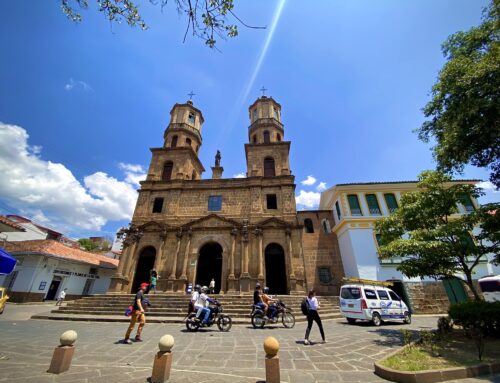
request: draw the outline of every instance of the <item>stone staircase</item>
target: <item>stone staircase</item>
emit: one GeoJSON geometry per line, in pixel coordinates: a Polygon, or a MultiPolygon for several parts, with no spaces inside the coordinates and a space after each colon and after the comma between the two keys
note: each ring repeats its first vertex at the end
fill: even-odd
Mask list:
{"type": "MultiPolygon", "coordinates": [[[[67,320],[86,321],[122,322],[128,322],[129,318],[124,315],[125,310],[133,301],[134,295],[128,294],[107,294],[86,297],[72,301],[49,312],[32,316],[33,319],[67,320]]],[[[189,299],[189,295],[183,294],[171,294],[160,293],[145,295],[151,301],[151,306],[147,312],[147,322],[152,323],[181,323],[186,316],[189,299]]],[[[250,319],[251,306],[253,301],[253,295],[226,295],[213,295],[222,305],[225,313],[232,317],[233,324],[251,324],[250,319]]],[[[330,296],[317,297],[321,307],[320,313],[322,320],[337,318],[341,317],[338,305],[338,297],[330,296]]],[[[297,322],[307,321],[300,309],[300,303],[304,297],[284,295],[286,296],[278,296],[293,312],[297,322]]]]}

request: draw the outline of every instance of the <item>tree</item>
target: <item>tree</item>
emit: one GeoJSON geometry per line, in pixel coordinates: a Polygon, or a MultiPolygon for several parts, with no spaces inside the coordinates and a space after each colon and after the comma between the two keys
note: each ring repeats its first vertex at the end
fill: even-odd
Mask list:
{"type": "Polygon", "coordinates": [[[78,240],[78,241],[83,248],[87,251],[88,251],[92,252],[97,250],[98,249],[98,245],[89,239],[87,238],[82,238],[78,240]]]}
{"type": "Polygon", "coordinates": [[[473,282],[474,269],[480,261],[486,259],[486,254],[493,254],[497,263],[500,259],[500,203],[477,207],[466,214],[458,214],[457,203],[468,205],[471,196],[476,198],[482,194],[481,190],[474,185],[453,182],[450,176],[436,171],[423,171],[419,177],[418,190],[404,194],[401,198],[400,207],[390,216],[379,220],[375,226],[380,233],[380,259],[403,257],[398,269],[409,277],[427,277],[442,278],[453,277],[459,273],[464,273],[465,281],[477,301],[480,296],[473,282]]]}
{"type": "Polygon", "coordinates": [[[482,24],[465,32],[461,31],[449,36],[442,46],[443,54],[448,60],[440,72],[437,80],[432,89],[432,100],[422,109],[426,118],[430,118],[417,131],[420,139],[427,143],[431,138],[437,142],[432,151],[438,163],[438,169],[447,172],[461,172],[465,164],[470,163],[475,166],[490,168],[490,180],[500,188],[500,31],[500,0],[493,0],[488,8],[484,10],[482,24]]]}
{"type": "MultiPolygon", "coordinates": [[[[184,37],[184,42],[189,31],[195,36],[203,39],[210,48],[214,48],[217,42],[216,38],[217,36],[223,39],[227,37],[234,37],[238,35],[238,31],[237,24],[227,22],[232,19],[249,28],[262,29],[266,27],[256,27],[245,24],[233,11],[234,7],[233,0],[174,0],[175,6],[179,14],[187,16],[187,25],[184,37]]],[[[103,13],[110,22],[120,22],[124,21],[131,26],[137,26],[143,29],[149,28],[143,19],[136,4],[138,0],[96,0],[98,6],[98,10],[103,13]]],[[[89,0],[60,0],[63,12],[72,20],[79,23],[82,19],[78,9],[88,9],[89,0]]],[[[154,5],[160,4],[162,10],[168,4],[168,0],[149,0],[150,3],[154,5]]]]}

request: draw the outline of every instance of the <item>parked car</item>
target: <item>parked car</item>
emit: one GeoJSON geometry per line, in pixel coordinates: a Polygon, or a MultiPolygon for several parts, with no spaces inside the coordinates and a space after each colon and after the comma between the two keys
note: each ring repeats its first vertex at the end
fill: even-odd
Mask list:
{"type": "Polygon", "coordinates": [[[500,301],[500,275],[495,276],[491,276],[482,278],[478,281],[485,300],[485,301],[490,302],[500,301]]]}
{"type": "Polygon", "coordinates": [[[407,324],[411,324],[411,314],[409,309],[403,300],[393,291],[386,286],[375,284],[354,283],[350,284],[346,284],[341,287],[340,298],[340,310],[342,314],[347,320],[349,324],[353,324],[358,320],[364,320],[371,321],[375,326],[379,326],[384,321],[401,320],[407,324]]]}
{"type": "Polygon", "coordinates": [[[7,294],[6,288],[2,287],[0,287],[0,314],[2,314],[4,310],[6,303],[9,298],[9,297],[7,294]]]}

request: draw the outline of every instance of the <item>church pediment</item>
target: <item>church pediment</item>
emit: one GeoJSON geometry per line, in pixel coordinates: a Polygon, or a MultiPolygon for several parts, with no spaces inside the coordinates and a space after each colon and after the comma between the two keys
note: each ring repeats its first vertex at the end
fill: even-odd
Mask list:
{"type": "Polygon", "coordinates": [[[144,232],[154,232],[163,231],[167,228],[165,224],[154,221],[150,221],[138,226],[138,229],[144,232]]]}
{"type": "Polygon", "coordinates": [[[263,227],[270,227],[283,228],[288,227],[291,225],[288,223],[278,218],[273,217],[262,221],[256,224],[256,226],[263,227]]]}
{"type": "Polygon", "coordinates": [[[186,227],[197,228],[232,228],[236,226],[239,227],[239,223],[233,220],[222,217],[216,214],[211,214],[201,218],[197,220],[192,221],[182,226],[186,227]]]}

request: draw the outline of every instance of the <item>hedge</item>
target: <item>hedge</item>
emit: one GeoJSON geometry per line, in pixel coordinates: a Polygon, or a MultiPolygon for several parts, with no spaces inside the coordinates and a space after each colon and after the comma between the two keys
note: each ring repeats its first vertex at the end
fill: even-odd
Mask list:
{"type": "Polygon", "coordinates": [[[466,330],[471,329],[480,330],[484,333],[482,334],[496,337],[500,337],[500,302],[472,301],[465,302],[451,305],[449,311],[449,315],[455,324],[460,325],[466,330]]]}

